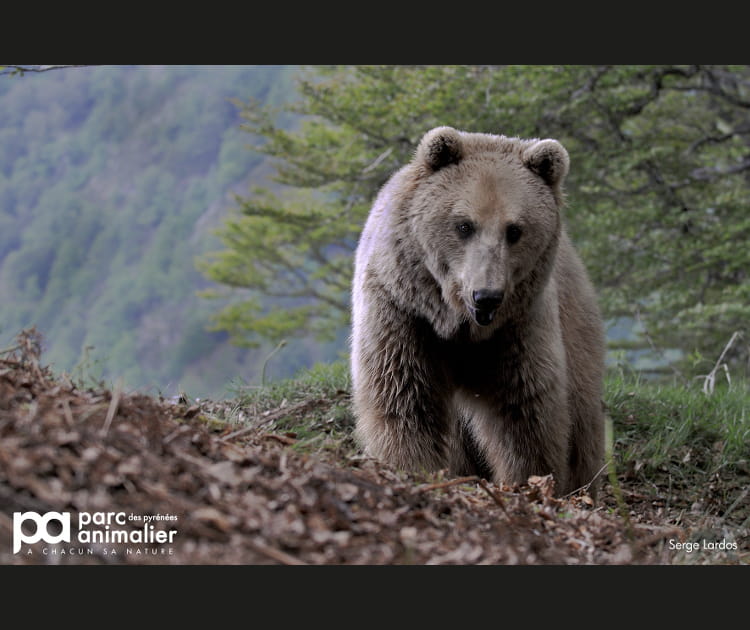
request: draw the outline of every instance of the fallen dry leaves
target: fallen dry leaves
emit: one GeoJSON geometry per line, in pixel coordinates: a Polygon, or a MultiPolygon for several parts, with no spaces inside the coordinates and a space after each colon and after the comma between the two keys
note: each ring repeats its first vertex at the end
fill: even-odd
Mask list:
{"type": "Polygon", "coordinates": [[[453,479],[402,474],[359,456],[337,465],[292,449],[293,438],[269,432],[266,425],[217,432],[198,419],[196,408],[120,391],[82,391],[39,364],[39,339],[33,330],[20,334],[16,348],[0,356],[0,563],[283,564],[646,564],[670,562],[665,540],[681,536],[678,529],[636,522],[630,531],[616,513],[595,505],[587,495],[555,499],[550,477],[531,478],[523,488],[500,487],[475,478],[453,479]],[[128,516],[127,530],[141,529],[149,516],[156,531],[176,530],[173,544],[73,543],[31,542],[12,554],[13,512],[70,512],[75,534],[80,513],[121,513],[128,516]]]}

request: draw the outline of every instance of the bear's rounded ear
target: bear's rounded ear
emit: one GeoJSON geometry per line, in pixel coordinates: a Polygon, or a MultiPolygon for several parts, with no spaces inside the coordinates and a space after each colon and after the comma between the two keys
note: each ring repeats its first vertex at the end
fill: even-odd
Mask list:
{"type": "Polygon", "coordinates": [[[555,186],[562,183],[569,170],[569,156],[567,150],[558,141],[551,139],[543,139],[532,144],[524,150],[522,157],[524,164],[531,170],[537,174],[550,186],[555,186]]]}
{"type": "Polygon", "coordinates": [[[436,171],[446,166],[460,161],[463,155],[463,145],[459,132],[451,127],[443,126],[434,128],[425,134],[419,144],[416,151],[416,158],[431,170],[436,171]]]}

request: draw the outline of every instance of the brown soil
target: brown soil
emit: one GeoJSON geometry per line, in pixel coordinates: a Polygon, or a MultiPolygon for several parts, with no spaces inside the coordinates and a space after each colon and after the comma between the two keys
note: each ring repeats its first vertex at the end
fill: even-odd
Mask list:
{"type": "MultiPolygon", "coordinates": [[[[200,405],[172,403],[159,398],[107,390],[82,390],[40,364],[39,339],[33,330],[20,334],[17,347],[0,355],[0,564],[584,564],[749,563],[749,553],[744,541],[737,550],[686,551],[672,546],[693,539],[698,522],[665,510],[653,497],[630,487],[623,488],[624,511],[620,509],[610,486],[605,484],[597,505],[584,493],[564,499],[553,498],[552,478],[533,478],[521,488],[502,487],[474,478],[455,479],[402,474],[352,452],[311,454],[295,449],[295,435],[269,430],[268,415],[244,430],[205,422],[200,405]],[[27,518],[20,552],[13,553],[14,512],[70,513],[71,542],[25,542],[34,535],[35,525],[27,518]],[[137,532],[121,543],[107,537],[117,531],[137,532]],[[156,533],[168,538],[171,529],[172,542],[160,542],[156,533]]],[[[59,521],[52,519],[46,526],[47,535],[59,533],[59,521]]]]}

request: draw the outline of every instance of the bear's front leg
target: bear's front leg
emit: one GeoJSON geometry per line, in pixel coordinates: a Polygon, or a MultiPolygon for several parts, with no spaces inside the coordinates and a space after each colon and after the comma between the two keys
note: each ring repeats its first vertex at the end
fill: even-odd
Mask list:
{"type": "Polygon", "coordinates": [[[357,420],[356,435],[367,454],[403,470],[435,470],[449,466],[448,455],[451,429],[445,373],[437,354],[438,339],[426,321],[402,312],[392,303],[386,308],[361,308],[354,321],[352,343],[353,404],[357,420]]]}
{"type": "Polygon", "coordinates": [[[554,315],[539,308],[536,314],[537,319],[532,318],[517,328],[496,338],[496,364],[481,389],[462,394],[462,403],[466,413],[471,416],[472,431],[493,473],[493,482],[509,484],[524,484],[531,475],[553,475],[557,494],[569,492],[569,455],[572,420],[569,413],[566,357],[557,319],[554,315]]]}

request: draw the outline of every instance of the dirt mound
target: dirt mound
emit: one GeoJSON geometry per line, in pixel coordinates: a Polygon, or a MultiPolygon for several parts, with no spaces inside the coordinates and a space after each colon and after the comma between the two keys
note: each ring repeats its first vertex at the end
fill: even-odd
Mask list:
{"type": "Polygon", "coordinates": [[[671,555],[665,539],[680,540],[678,529],[642,523],[625,524],[610,508],[595,507],[586,495],[561,500],[553,498],[551,478],[533,478],[525,488],[500,487],[475,478],[451,479],[405,475],[358,456],[337,464],[290,449],[290,437],[263,429],[213,428],[198,418],[198,407],[116,390],[82,390],[40,364],[40,339],[34,330],[22,332],[16,346],[0,356],[0,564],[81,564],[85,563],[184,564],[558,564],[669,563],[671,555]]]}

